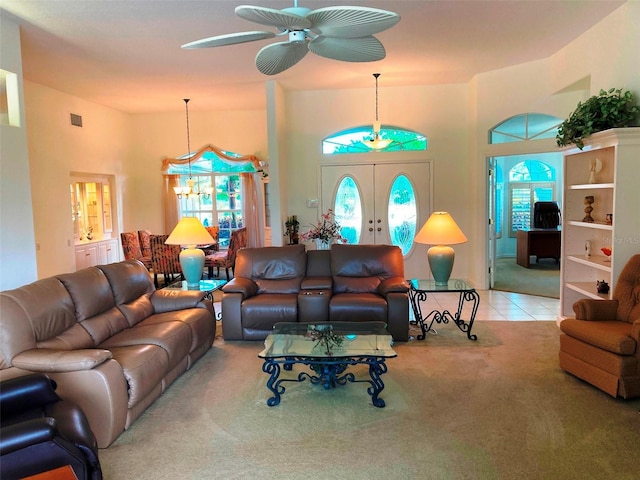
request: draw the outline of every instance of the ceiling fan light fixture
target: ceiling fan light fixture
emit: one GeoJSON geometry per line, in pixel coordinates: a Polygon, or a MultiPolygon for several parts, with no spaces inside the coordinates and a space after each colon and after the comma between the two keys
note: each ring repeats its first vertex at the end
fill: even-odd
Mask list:
{"type": "Polygon", "coordinates": [[[298,0],[294,0],[294,6],[280,10],[261,6],[241,5],[235,8],[236,15],[248,21],[275,28],[277,33],[262,31],[242,32],[220,35],[183,44],[182,48],[188,49],[217,47],[243,43],[288,35],[288,42],[269,44],[256,54],[256,66],[261,73],[268,75],[275,75],[291,67],[303,58],[308,51],[325,58],[349,62],[369,62],[382,60],[386,55],[384,45],[373,35],[392,27],[400,20],[400,16],[394,12],[361,6],[331,6],[314,10],[298,6],[298,0]]]}

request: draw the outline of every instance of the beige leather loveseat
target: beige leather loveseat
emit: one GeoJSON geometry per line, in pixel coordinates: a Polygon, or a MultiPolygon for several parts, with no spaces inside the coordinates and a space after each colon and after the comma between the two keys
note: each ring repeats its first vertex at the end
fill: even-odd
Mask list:
{"type": "Polygon", "coordinates": [[[404,278],[403,256],[399,247],[387,245],[336,245],[329,250],[305,250],[304,245],[277,247],[246,248],[239,251],[236,258],[235,277],[223,287],[222,310],[223,318],[222,327],[225,340],[263,340],[277,322],[300,322],[379,321],[387,323],[387,329],[396,341],[408,341],[409,320],[408,284],[404,278]]]}
{"type": "Polygon", "coordinates": [[[182,373],[187,370],[211,347],[215,333],[215,324],[212,304],[198,291],[156,290],[146,268],[137,259],[85,269],[76,272],[43,279],[22,287],[0,293],[0,380],[37,372],[45,373],[58,383],[57,393],[79,405],[85,412],[100,448],[106,448],[126,428],[182,373]]]}

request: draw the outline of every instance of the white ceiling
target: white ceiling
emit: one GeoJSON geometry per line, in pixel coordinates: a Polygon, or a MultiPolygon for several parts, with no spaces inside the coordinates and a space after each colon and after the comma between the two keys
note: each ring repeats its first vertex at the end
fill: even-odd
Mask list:
{"type": "Polygon", "coordinates": [[[255,54],[264,46],[282,39],[265,40],[237,45],[197,50],[182,50],[180,45],[194,40],[227,33],[270,29],[235,16],[234,8],[241,3],[280,9],[293,6],[292,0],[0,0],[1,14],[16,19],[21,25],[24,78],[118,110],[134,113],[183,110],[183,98],[191,98],[190,109],[259,109],[265,106],[265,82],[273,78],[288,90],[308,90],[374,87],[373,72],[381,72],[379,87],[468,82],[477,73],[549,57],[624,3],[617,0],[441,0],[437,1],[401,0],[344,1],[300,0],[299,5],[314,9],[334,5],[360,5],[394,11],[401,15],[400,23],[376,36],[385,46],[387,56],[383,61],[368,63],[347,63],[323,58],[310,53],[299,63],[283,73],[269,77],[258,72],[254,64],[255,54]]]}

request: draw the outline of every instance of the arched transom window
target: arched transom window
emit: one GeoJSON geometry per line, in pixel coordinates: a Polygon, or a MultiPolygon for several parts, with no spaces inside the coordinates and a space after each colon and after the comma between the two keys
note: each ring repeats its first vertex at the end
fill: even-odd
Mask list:
{"type": "Polygon", "coordinates": [[[332,134],[325,138],[322,143],[323,154],[331,155],[349,153],[365,153],[373,151],[412,151],[427,150],[427,137],[417,132],[405,129],[401,127],[390,125],[382,125],[380,130],[379,137],[383,139],[391,140],[391,143],[383,149],[375,150],[368,146],[368,142],[372,137],[372,129],[371,125],[364,125],[343,130],[332,134]]]}

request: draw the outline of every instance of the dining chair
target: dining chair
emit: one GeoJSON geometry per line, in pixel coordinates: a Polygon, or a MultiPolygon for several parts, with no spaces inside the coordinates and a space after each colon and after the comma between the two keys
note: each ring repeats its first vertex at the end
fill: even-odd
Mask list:
{"type": "Polygon", "coordinates": [[[236,255],[239,250],[247,246],[247,231],[245,227],[231,231],[229,246],[226,251],[219,251],[209,255],[205,255],[205,266],[208,270],[208,277],[213,278],[213,268],[217,267],[217,275],[219,278],[220,272],[220,267],[225,268],[227,281],[231,279],[235,266],[236,255]],[[231,275],[230,277],[229,270],[231,270],[231,275]]]}
{"type": "Polygon", "coordinates": [[[120,234],[121,236],[121,241],[125,260],[129,260],[132,259],[141,261],[148,270],[152,269],[151,252],[145,256],[142,251],[140,244],[138,232],[124,232],[120,234]]]}
{"type": "Polygon", "coordinates": [[[182,272],[179,259],[181,249],[179,245],[170,245],[164,244],[169,235],[150,235],[150,242],[152,257],[152,265],[154,276],[154,285],[158,288],[158,275],[162,273],[163,277],[164,286],[168,286],[177,276],[181,276],[182,272]]]}

